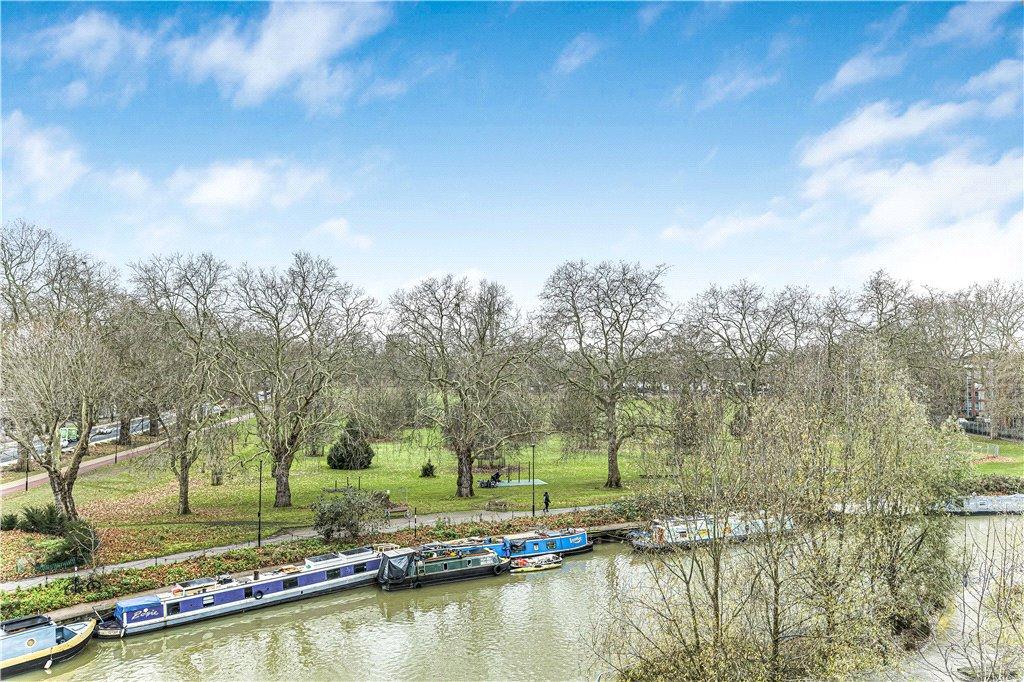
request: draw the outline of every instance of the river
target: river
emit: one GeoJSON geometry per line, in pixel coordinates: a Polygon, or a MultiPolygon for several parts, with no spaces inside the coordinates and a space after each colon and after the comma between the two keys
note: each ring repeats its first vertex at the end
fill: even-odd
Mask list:
{"type": "MultiPolygon", "coordinates": [[[[594,615],[602,613],[636,572],[638,559],[625,544],[598,545],[593,553],[567,558],[562,569],[537,573],[499,576],[411,591],[388,592],[365,588],[116,641],[98,640],[77,657],[48,673],[32,673],[21,679],[99,680],[301,680],[570,679],[594,680],[603,668],[589,657],[594,615]]],[[[968,535],[982,533],[990,522],[982,517],[966,520],[968,535]]],[[[932,677],[910,664],[900,676],[932,677]]]]}

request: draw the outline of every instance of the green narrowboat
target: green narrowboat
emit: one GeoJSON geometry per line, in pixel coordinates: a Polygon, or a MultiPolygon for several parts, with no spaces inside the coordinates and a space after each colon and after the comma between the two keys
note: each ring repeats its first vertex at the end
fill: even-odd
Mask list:
{"type": "Polygon", "coordinates": [[[461,550],[457,549],[437,550],[423,550],[412,548],[403,548],[383,552],[377,578],[378,582],[384,590],[410,589],[432,584],[450,582],[488,576],[496,576],[508,571],[511,559],[499,557],[492,549],[461,550]]]}

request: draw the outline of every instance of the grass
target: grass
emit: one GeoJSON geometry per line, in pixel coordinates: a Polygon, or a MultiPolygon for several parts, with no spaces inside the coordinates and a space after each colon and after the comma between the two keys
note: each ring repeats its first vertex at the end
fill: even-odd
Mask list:
{"type": "Polygon", "coordinates": [[[986,446],[997,445],[999,449],[999,458],[991,461],[975,461],[975,470],[982,474],[992,474],[1014,476],[1024,476],[1024,443],[1004,440],[995,440],[980,436],[970,435],[970,441],[977,447],[979,459],[985,457],[985,452],[990,448],[986,446]]]}
{"type": "MultiPolygon", "coordinates": [[[[199,464],[193,469],[191,495],[193,513],[183,518],[177,514],[177,483],[158,453],[106,466],[77,480],[74,494],[80,513],[102,530],[101,563],[113,563],[245,541],[255,538],[258,486],[255,438],[240,439],[237,451],[246,464],[229,475],[222,486],[210,486],[208,473],[199,464]]],[[[312,525],[310,505],[328,489],[349,484],[367,489],[389,491],[392,501],[405,504],[422,514],[485,509],[489,501],[502,498],[513,510],[528,511],[531,506],[531,487],[476,489],[473,498],[458,498],[455,494],[456,469],[454,456],[436,445],[436,434],[420,431],[404,433],[402,439],[374,444],[376,455],[370,468],[362,471],[336,471],[327,467],[326,457],[297,456],[291,471],[292,508],[273,508],[274,481],[265,463],[263,487],[263,524],[265,537],[286,528],[312,525]],[[430,457],[437,470],[436,478],[420,478],[420,466],[430,457]]],[[[566,455],[554,437],[537,446],[537,476],[546,482],[537,488],[538,506],[544,491],[549,492],[554,508],[609,503],[630,492],[630,484],[637,480],[637,458],[627,450],[619,456],[625,487],[621,491],[604,489],[608,463],[603,453],[566,455]]],[[[978,473],[1024,475],[1024,444],[998,440],[1001,460],[976,463],[978,473]]],[[[49,488],[43,486],[3,498],[4,513],[53,501],[49,488]]],[[[24,556],[32,543],[4,532],[0,537],[0,553],[14,557],[24,556]]],[[[528,448],[509,460],[524,467],[523,479],[531,456],[528,448]]],[[[970,436],[979,447],[994,443],[987,438],[970,436]]],[[[3,565],[2,572],[8,575],[12,561],[3,565]]],[[[476,479],[486,478],[488,473],[478,473],[476,479]]]]}
{"type": "MultiPolygon", "coordinates": [[[[255,539],[258,486],[255,439],[238,444],[241,459],[250,458],[244,467],[227,476],[222,486],[209,485],[210,474],[197,465],[193,470],[190,498],[193,513],[183,518],[177,514],[178,485],[157,454],[106,466],[79,479],[75,486],[75,498],[80,514],[101,528],[103,540],[99,557],[101,563],[115,563],[255,539]]],[[[407,504],[419,514],[485,509],[489,500],[503,499],[511,510],[528,511],[531,506],[531,487],[476,489],[472,499],[455,496],[456,466],[455,456],[432,445],[430,432],[405,433],[403,440],[374,443],[376,455],[370,468],[362,471],[336,471],[327,467],[326,457],[297,456],[291,471],[292,508],[273,508],[275,482],[267,462],[264,466],[263,497],[264,537],[286,528],[312,525],[310,505],[328,489],[349,484],[366,489],[390,491],[392,502],[407,504]],[[420,467],[430,456],[438,472],[435,478],[420,478],[420,467]]],[[[546,483],[537,487],[537,504],[541,507],[543,492],[548,491],[553,507],[571,507],[612,502],[628,492],[629,480],[635,480],[635,460],[628,452],[620,453],[620,466],[627,488],[620,490],[604,489],[608,463],[603,453],[565,455],[556,438],[539,443],[536,453],[538,477],[546,483]]],[[[4,513],[53,501],[49,487],[43,486],[3,498],[4,513]]],[[[0,551],[18,556],[24,548],[13,546],[5,533],[0,534],[0,551]]],[[[524,480],[531,454],[528,449],[509,459],[509,463],[522,464],[524,480]]],[[[475,479],[487,478],[488,473],[477,473],[475,479]]]]}

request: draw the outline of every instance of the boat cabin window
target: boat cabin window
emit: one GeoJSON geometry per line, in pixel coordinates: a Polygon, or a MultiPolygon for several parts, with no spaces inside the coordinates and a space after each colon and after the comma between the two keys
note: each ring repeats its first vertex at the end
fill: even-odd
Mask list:
{"type": "Polygon", "coordinates": [[[341,572],[339,567],[335,569],[331,569],[326,572],[326,580],[332,580],[340,578],[340,574],[341,572]]]}
{"type": "Polygon", "coordinates": [[[283,581],[283,589],[290,589],[294,588],[298,586],[298,578],[288,578],[283,581]]]}
{"type": "Polygon", "coordinates": [[[367,571],[367,564],[365,563],[355,564],[353,572],[356,573],[361,573],[367,571]]]}
{"type": "Polygon", "coordinates": [[[202,607],[206,607],[214,605],[214,598],[213,594],[208,596],[204,596],[202,602],[202,607]]]}
{"type": "Polygon", "coordinates": [[[243,593],[244,598],[251,598],[253,594],[253,588],[251,587],[245,587],[243,593]]]}
{"type": "Polygon", "coordinates": [[[167,616],[180,614],[181,606],[180,602],[175,602],[167,604],[167,616]]]}
{"type": "Polygon", "coordinates": [[[448,571],[448,564],[446,561],[442,566],[442,570],[448,571]]]}
{"type": "Polygon", "coordinates": [[[546,542],[546,548],[551,550],[556,549],[556,545],[557,546],[555,541],[550,541],[546,542]]]}

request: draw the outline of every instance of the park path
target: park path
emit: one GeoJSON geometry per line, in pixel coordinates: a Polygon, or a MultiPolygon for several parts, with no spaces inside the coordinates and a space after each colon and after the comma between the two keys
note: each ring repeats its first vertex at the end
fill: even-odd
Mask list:
{"type": "MultiPolygon", "coordinates": [[[[419,515],[415,517],[396,519],[385,524],[382,532],[390,532],[412,528],[414,524],[418,527],[432,526],[441,520],[455,524],[477,521],[490,523],[528,516],[529,512],[507,511],[503,512],[471,510],[419,515]]],[[[138,560],[103,566],[100,570],[104,572],[172,563],[176,563],[203,556],[214,556],[238,549],[253,548],[257,546],[256,540],[246,542],[178,553],[165,556],[138,560]]],[[[0,592],[8,592],[44,584],[54,579],[74,576],[76,572],[71,571],[31,577],[0,583],[0,592]]],[[[262,544],[269,545],[316,537],[313,527],[303,527],[279,532],[271,537],[262,540],[262,544]]],[[[590,505],[577,507],[552,509],[548,513],[538,512],[536,518],[541,519],[573,512],[600,509],[609,505],[590,505]]],[[[84,576],[86,571],[79,572],[84,576]]]]}
{"type": "MultiPolygon", "coordinates": [[[[85,475],[99,468],[148,453],[164,444],[165,440],[155,442],[122,451],[117,453],[84,460],[81,464],[79,470],[79,475],[85,475]]],[[[30,475],[27,480],[23,478],[0,485],[0,498],[20,493],[33,488],[48,485],[48,475],[43,472],[30,475]]],[[[232,424],[250,418],[250,413],[227,420],[222,424],[232,424]]]]}

